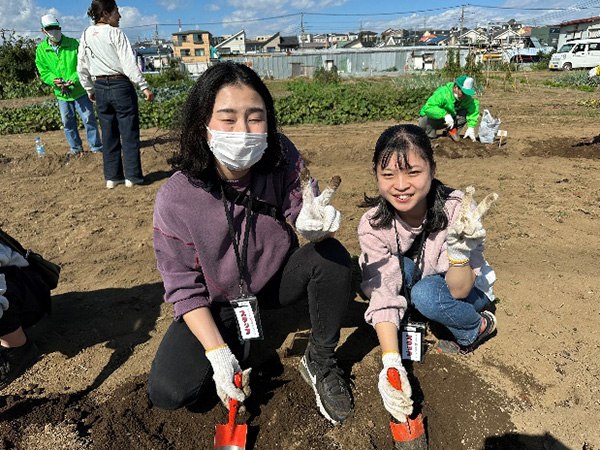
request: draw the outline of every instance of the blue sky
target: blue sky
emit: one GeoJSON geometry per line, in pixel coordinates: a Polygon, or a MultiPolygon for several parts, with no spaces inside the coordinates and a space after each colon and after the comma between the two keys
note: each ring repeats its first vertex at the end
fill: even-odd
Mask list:
{"type": "MultiPolygon", "coordinates": [[[[447,0],[431,0],[424,2],[402,0],[390,1],[338,0],[240,0],[208,1],[180,0],[122,0],[117,2],[122,16],[121,25],[132,41],[153,36],[157,23],[159,37],[170,37],[171,33],[177,31],[178,19],[182,24],[182,29],[200,29],[209,31],[214,35],[232,34],[242,29],[246,30],[248,38],[280,32],[284,35],[298,34],[301,29],[301,13],[304,12],[303,23],[306,32],[341,32],[367,30],[379,33],[388,28],[437,29],[457,26],[461,23],[462,2],[447,0]]],[[[539,25],[559,23],[563,21],[600,15],[600,0],[474,0],[473,6],[464,6],[464,26],[471,27],[497,22],[501,23],[513,18],[526,25],[539,25]],[[545,10],[528,10],[524,8],[542,8],[545,10]]],[[[39,18],[46,13],[56,14],[65,33],[76,38],[90,22],[85,14],[90,2],[79,0],[0,0],[0,28],[16,30],[17,34],[39,37],[39,18]]]]}

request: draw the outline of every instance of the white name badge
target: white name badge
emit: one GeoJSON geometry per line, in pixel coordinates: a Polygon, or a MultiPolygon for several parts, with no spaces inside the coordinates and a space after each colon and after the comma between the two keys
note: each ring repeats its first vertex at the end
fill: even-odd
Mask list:
{"type": "Polygon", "coordinates": [[[239,336],[241,340],[245,340],[262,339],[262,332],[260,323],[260,319],[257,315],[258,312],[257,301],[255,297],[250,297],[246,298],[239,298],[231,302],[236,316],[238,327],[239,336]]]}
{"type": "Polygon", "coordinates": [[[409,324],[404,325],[401,329],[401,356],[403,360],[407,360],[421,362],[423,354],[423,341],[424,327],[420,324],[409,324]]]}

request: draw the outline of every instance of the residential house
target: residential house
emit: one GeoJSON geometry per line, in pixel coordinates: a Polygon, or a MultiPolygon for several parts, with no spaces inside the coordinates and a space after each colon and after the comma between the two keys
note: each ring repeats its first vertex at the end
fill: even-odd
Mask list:
{"type": "Polygon", "coordinates": [[[356,39],[345,43],[339,42],[337,48],[355,49],[358,48],[372,48],[376,46],[376,42],[372,41],[361,41],[360,39],[356,39]],[[340,44],[343,46],[339,46],[340,44]]]}
{"type": "Polygon", "coordinates": [[[161,44],[163,45],[137,46],[134,49],[137,54],[139,63],[140,63],[142,72],[159,71],[170,67],[170,62],[173,57],[173,48],[167,44],[161,44]]]}
{"type": "Polygon", "coordinates": [[[524,41],[523,37],[516,31],[511,28],[502,28],[498,30],[493,31],[490,40],[491,45],[496,47],[509,46],[518,47],[522,48],[524,45],[523,41],[524,41]]]}
{"type": "Polygon", "coordinates": [[[279,32],[270,37],[270,38],[264,41],[261,50],[262,53],[275,53],[281,51],[280,45],[281,37],[279,32]]]}
{"type": "Polygon", "coordinates": [[[489,41],[488,37],[485,33],[472,29],[463,32],[462,34],[454,34],[453,39],[449,39],[449,45],[473,45],[477,46],[486,45],[490,42],[489,41]]]}
{"type": "Polygon", "coordinates": [[[211,56],[211,33],[207,31],[197,30],[190,30],[173,33],[174,57],[180,58],[183,63],[209,63],[211,56]]]}
{"type": "Polygon", "coordinates": [[[565,43],[570,40],[577,39],[596,38],[600,37],[600,16],[594,17],[564,22],[558,25],[560,28],[560,32],[557,44],[557,48],[559,48],[565,43]]]}
{"type": "Polygon", "coordinates": [[[284,52],[293,51],[299,49],[299,45],[300,47],[298,36],[281,36],[281,39],[279,45],[281,51],[286,51],[284,52]]]}
{"type": "Polygon", "coordinates": [[[380,36],[376,33],[371,31],[359,31],[357,39],[363,42],[377,42],[380,36]]]}
{"type": "Polygon", "coordinates": [[[245,43],[246,53],[252,53],[252,54],[261,52],[264,44],[264,41],[252,40],[247,39],[245,43]]]}
{"type": "Polygon", "coordinates": [[[223,40],[214,47],[220,56],[237,55],[246,53],[246,35],[244,30],[241,30],[235,34],[230,36],[223,40]]]}

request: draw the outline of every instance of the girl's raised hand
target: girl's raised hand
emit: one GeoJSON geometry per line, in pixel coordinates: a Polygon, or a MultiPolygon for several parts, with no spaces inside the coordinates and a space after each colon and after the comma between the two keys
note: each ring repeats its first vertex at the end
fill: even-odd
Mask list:
{"type": "Polygon", "coordinates": [[[471,206],[475,190],[474,187],[470,186],[466,188],[464,197],[461,204],[459,215],[455,222],[448,228],[447,241],[447,251],[451,264],[462,264],[467,262],[470,257],[470,252],[478,246],[486,236],[486,232],[481,222],[482,215],[485,215],[492,205],[498,198],[498,194],[494,193],[487,195],[479,205],[472,211],[471,206]]]}
{"type": "Polygon", "coordinates": [[[320,195],[315,198],[312,188],[310,172],[306,167],[300,173],[303,201],[303,205],[296,221],[296,229],[301,236],[312,242],[318,242],[331,235],[338,230],[341,220],[341,213],[329,204],[333,196],[341,183],[341,178],[337,176],[332,177],[326,187],[320,195]]]}

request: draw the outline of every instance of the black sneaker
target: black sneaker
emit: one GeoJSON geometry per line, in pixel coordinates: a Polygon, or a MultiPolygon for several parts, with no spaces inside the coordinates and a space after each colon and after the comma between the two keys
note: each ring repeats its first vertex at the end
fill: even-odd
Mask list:
{"type": "Polygon", "coordinates": [[[350,389],[343,377],[343,373],[333,360],[330,365],[321,365],[311,359],[307,350],[300,363],[298,369],[302,377],[313,389],[315,393],[318,407],[321,413],[330,421],[334,423],[339,422],[344,422],[352,413],[354,409],[353,401],[350,389]]]}
{"type": "Polygon", "coordinates": [[[32,340],[28,339],[24,346],[11,348],[0,347],[0,390],[2,390],[18,377],[37,360],[39,350],[32,340]]]}

